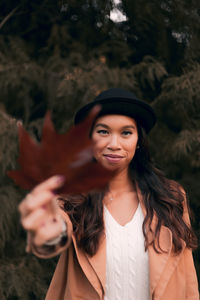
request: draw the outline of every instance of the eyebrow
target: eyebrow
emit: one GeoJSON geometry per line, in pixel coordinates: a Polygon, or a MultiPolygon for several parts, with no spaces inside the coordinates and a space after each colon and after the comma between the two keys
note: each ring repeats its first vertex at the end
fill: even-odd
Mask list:
{"type": "MultiPolygon", "coordinates": [[[[102,123],[97,123],[95,126],[95,128],[99,127],[103,127],[107,129],[111,128],[107,125],[102,123]]],[[[128,129],[129,128],[136,129],[136,126],[132,125],[128,125],[124,126],[120,129],[128,129]]]]}

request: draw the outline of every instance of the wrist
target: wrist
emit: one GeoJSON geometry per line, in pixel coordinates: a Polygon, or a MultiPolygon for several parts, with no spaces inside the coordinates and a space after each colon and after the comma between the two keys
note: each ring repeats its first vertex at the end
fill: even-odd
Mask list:
{"type": "Polygon", "coordinates": [[[60,234],[56,237],[45,242],[44,245],[47,246],[52,246],[56,245],[62,241],[62,239],[66,238],[67,236],[67,226],[65,222],[64,221],[63,219],[62,222],[62,230],[60,234]]]}

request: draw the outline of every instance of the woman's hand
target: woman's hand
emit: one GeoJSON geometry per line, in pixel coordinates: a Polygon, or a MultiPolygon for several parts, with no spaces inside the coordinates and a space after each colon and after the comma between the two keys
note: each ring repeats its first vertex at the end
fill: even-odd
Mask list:
{"type": "Polygon", "coordinates": [[[49,179],[43,182],[34,188],[26,197],[19,206],[19,210],[21,215],[21,222],[23,226],[26,230],[31,232],[33,236],[33,242],[36,246],[40,246],[53,239],[57,237],[61,234],[63,225],[63,220],[59,212],[59,208],[56,202],[56,196],[52,191],[62,186],[64,181],[64,177],[60,176],[54,176],[49,179]]]}

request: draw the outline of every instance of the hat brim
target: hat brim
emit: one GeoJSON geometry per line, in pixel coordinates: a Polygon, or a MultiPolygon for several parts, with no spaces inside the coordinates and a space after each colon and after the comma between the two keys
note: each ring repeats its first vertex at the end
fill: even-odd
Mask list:
{"type": "Polygon", "coordinates": [[[101,115],[114,114],[125,115],[134,118],[145,130],[147,134],[152,129],[156,122],[156,117],[154,112],[152,108],[146,103],[142,101],[137,99],[114,98],[110,98],[108,99],[103,99],[88,103],[77,112],[74,119],[74,123],[77,124],[84,120],[86,116],[87,116],[89,112],[94,106],[99,104],[101,105],[101,109],[97,116],[98,117],[103,116],[101,115]]]}

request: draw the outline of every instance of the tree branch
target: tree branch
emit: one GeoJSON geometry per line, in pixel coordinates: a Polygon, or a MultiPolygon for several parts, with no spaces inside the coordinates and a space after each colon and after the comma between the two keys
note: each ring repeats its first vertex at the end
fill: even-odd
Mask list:
{"type": "Polygon", "coordinates": [[[17,7],[16,7],[4,18],[0,24],[0,30],[4,25],[14,14],[19,7],[18,5],[17,7]]]}

